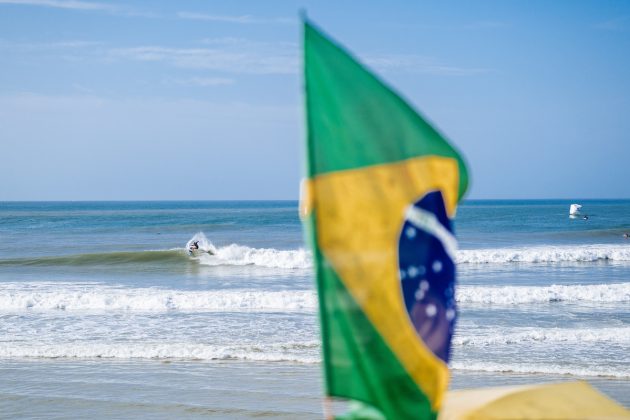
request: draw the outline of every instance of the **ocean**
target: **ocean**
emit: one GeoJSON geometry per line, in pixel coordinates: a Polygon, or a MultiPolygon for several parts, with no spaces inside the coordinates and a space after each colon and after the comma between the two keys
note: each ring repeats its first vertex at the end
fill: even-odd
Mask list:
{"type": "MultiPolygon", "coordinates": [[[[317,304],[310,253],[305,247],[296,201],[189,202],[0,202],[0,417],[185,418],[322,418],[322,385],[317,304]],[[202,249],[214,252],[188,256],[187,244],[197,239],[202,249]]],[[[630,230],[630,200],[579,200],[589,220],[568,218],[570,200],[468,201],[459,208],[455,228],[459,240],[457,301],[460,313],[453,342],[451,388],[458,388],[584,379],[626,406],[630,406],[630,241],[622,235],[630,230]]]]}

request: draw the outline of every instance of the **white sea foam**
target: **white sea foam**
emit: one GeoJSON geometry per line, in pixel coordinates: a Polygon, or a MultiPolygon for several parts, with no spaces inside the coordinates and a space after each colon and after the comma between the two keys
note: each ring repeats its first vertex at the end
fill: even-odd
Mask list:
{"type": "Polygon", "coordinates": [[[623,378],[630,378],[630,369],[626,368],[616,368],[603,366],[599,367],[553,364],[519,363],[481,362],[467,361],[455,361],[448,364],[452,369],[468,371],[497,372],[522,373],[527,374],[532,373],[562,375],[585,376],[599,376],[623,378]]]}
{"type": "MultiPolygon", "coordinates": [[[[78,359],[144,359],[171,360],[175,359],[207,361],[218,360],[238,360],[310,363],[320,363],[321,359],[318,341],[299,343],[275,343],[240,346],[236,345],[225,346],[199,343],[127,342],[85,342],[53,343],[0,343],[0,358],[55,358],[78,359]]],[[[468,360],[464,361],[457,360],[450,363],[451,369],[470,371],[554,374],[582,376],[603,376],[625,378],[630,378],[630,371],[626,368],[600,366],[589,366],[570,364],[494,362],[468,360]]]]}
{"type": "MultiPolygon", "coordinates": [[[[0,293],[0,312],[9,312],[29,310],[101,311],[127,311],[150,312],[180,311],[187,312],[222,311],[299,311],[314,312],[317,308],[317,297],[315,292],[310,290],[288,290],[270,291],[250,289],[230,289],[203,291],[121,287],[92,283],[83,284],[69,283],[4,283],[0,293]]],[[[630,302],[630,282],[604,285],[501,286],[460,286],[456,293],[456,300],[461,304],[489,304],[508,305],[528,303],[583,302],[610,303],[619,303],[630,302]]]]}
{"type": "MultiPolygon", "coordinates": [[[[595,262],[603,261],[630,262],[630,246],[624,245],[606,245],[572,246],[545,246],[521,248],[496,248],[465,250],[458,250],[456,259],[458,264],[475,264],[548,263],[595,262]]],[[[214,266],[223,265],[236,265],[240,266],[249,265],[272,268],[295,269],[306,269],[312,267],[312,253],[304,249],[290,250],[279,250],[271,248],[255,248],[234,244],[214,249],[216,255],[202,255],[197,259],[201,264],[214,266]]],[[[214,247],[209,241],[207,247],[214,247]]]]}
{"type": "Polygon", "coordinates": [[[198,232],[187,242],[185,248],[187,251],[191,249],[191,245],[196,242],[198,249],[206,252],[210,252],[215,253],[217,248],[207,238],[203,232],[198,232]]]}
{"type": "Polygon", "coordinates": [[[263,344],[248,346],[226,346],[196,343],[152,343],[144,342],[140,343],[128,342],[110,343],[86,341],[82,342],[41,344],[15,343],[0,343],[0,358],[67,358],[90,359],[102,358],[111,359],[160,359],[164,360],[173,359],[198,360],[241,360],[264,361],[288,361],[304,363],[320,363],[319,342],[299,343],[263,344]]]}
{"type": "Polygon", "coordinates": [[[201,264],[212,266],[222,266],[226,265],[243,266],[250,265],[269,268],[294,269],[303,269],[312,267],[312,254],[304,249],[290,250],[279,250],[271,248],[254,248],[236,244],[220,247],[215,246],[205,235],[203,232],[197,232],[187,243],[185,249],[188,250],[193,242],[197,242],[199,249],[210,253],[200,255],[194,258],[201,264]]]}
{"type": "Polygon", "coordinates": [[[564,345],[583,345],[587,343],[601,344],[605,343],[619,345],[630,346],[630,327],[605,327],[603,328],[577,328],[573,329],[557,328],[504,328],[499,330],[483,331],[458,329],[453,339],[453,346],[470,347],[491,347],[503,345],[517,345],[524,344],[528,346],[534,344],[549,345],[553,344],[564,345]]]}
{"type": "Polygon", "coordinates": [[[630,283],[617,283],[615,284],[581,285],[522,286],[459,286],[456,292],[456,300],[460,303],[502,304],[506,305],[532,303],[567,302],[589,302],[612,303],[630,302],[630,283]]]}
{"type": "Polygon", "coordinates": [[[236,244],[232,244],[227,246],[216,248],[215,255],[203,254],[197,258],[200,264],[212,266],[220,266],[225,265],[242,266],[251,265],[269,268],[294,269],[304,269],[312,267],[311,253],[303,249],[291,250],[279,250],[271,248],[253,248],[236,244]]]}
{"type": "Polygon", "coordinates": [[[513,263],[543,263],[576,262],[619,261],[630,261],[630,246],[624,245],[604,245],[570,246],[545,246],[521,248],[506,248],[486,249],[458,250],[457,260],[458,264],[490,264],[513,263]]]}
{"type": "Polygon", "coordinates": [[[317,302],[315,292],[306,290],[288,291],[266,291],[235,289],[204,291],[188,291],[151,288],[128,288],[94,284],[50,283],[4,283],[0,296],[0,311],[45,310],[90,311],[108,310],[164,312],[165,311],[240,311],[244,310],[255,311],[296,311],[305,310],[312,311],[316,308],[317,302]]]}

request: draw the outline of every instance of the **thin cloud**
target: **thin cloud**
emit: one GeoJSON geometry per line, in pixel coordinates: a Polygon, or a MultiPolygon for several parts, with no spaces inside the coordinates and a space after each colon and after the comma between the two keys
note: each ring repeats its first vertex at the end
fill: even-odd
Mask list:
{"type": "MultiPolygon", "coordinates": [[[[199,48],[179,48],[159,46],[144,46],[112,49],[108,52],[111,59],[123,59],[148,62],[159,62],[182,68],[210,70],[235,73],[256,74],[297,74],[300,68],[300,55],[299,46],[295,43],[267,43],[238,38],[213,38],[200,41],[206,46],[199,48]]],[[[405,73],[416,73],[449,76],[462,76],[483,74],[494,71],[486,68],[457,66],[443,63],[436,58],[410,54],[389,54],[385,55],[367,55],[362,59],[365,63],[379,71],[405,73]]]]}
{"type": "Polygon", "coordinates": [[[250,39],[234,37],[218,37],[216,38],[204,38],[199,42],[205,45],[209,45],[214,47],[229,48],[234,48],[240,50],[256,51],[257,50],[265,50],[282,51],[299,54],[299,43],[293,42],[279,41],[272,43],[250,40],[250,39]]]}
{"type": "Polygon", "coordinates": [[[222,86],[231,85],[235,83],[234,79],[227,78],[211,77],[195,77],[187,79],[179,79],[175,80],[175,83],[185,86],[207,87],[222,86]]]}
{"type": "MultiPolygon", "coordinates": [[[[277,42],[271,43],[231,37],[201,39],[199,47],[177,47],[152,45],[112,48],[101,42],[82,40],[63,40],[40,43],[13,43],[0,39],[0,50],[25,52],[32,51],[46,51],[68,60],[104,59],[109,62],[124,61],[154,62],[185,69],[206,70],[240,74],[297,74],[300,70],[301,57],[299,44],[292,42],[277,42]]],[[[444,63],[433,57],[411,54],[367,54],[361,57],[364,62],[378,71],[393,73],[410,73],[449,76],[463,76],[489,73],[495,71],[487,68],[458,66],[444,63]]],[[[199,78],[179,79],[173,82],[183,85],[196,86],[216,86],[234,84],[233,78],[199,78]]]]}
{"type": "Polygon", "coordinates": [[[27,6],[37,6],[53,8],[80,10],[92,10],[109,11],[113,12],[119,10],[117,6],[109,4],[92,2],[88,2],[76,0],[0,0],[0,4],[24,5],[27,6]]]}
{"type": "Polygon", "coordinates": [[[157,46],[143,46],[127,48],[118,48],[109,50],[109,57],[114,60],[121,59],[149,62],[160,62],[182,68],[211,70],[238,73],[255,74],[296,74],[299,67],[299,55],[297,45],[288,48],[286,44],[274,44],[235,39],[218,41],[210,47],[204,48],[181,48],[157,46]]]}
{"type": "Polygon", "coordinates": [[[407,28],[431,30],[456,31],[486,31],[506,29],[513,27],[513,24],[509,22],[499,21],[473,21],[467,23],[445,24],[432,24],[417,22],[419,23],[399,22],[384,22],[382,25],[386,27],[399,28],[407,28]]]}
{"type": "MultiPolygon", "coordinates": [[[[102,45],[105,43],[101,42],[91,41],[75,40],[71,40],[69,41],[60,41],[48,43],[40,44],[44,48],[48,47],[49,48],[66,48],[71,49],[92,47],[102,45]]],[[[38,44],[30,44],[35,46],[38,44]]]]}
{"type": "Polygon", "coordinates": [[[283,18],[270,18],[258,17],[250,15],[222,15],[208,14],[193,12],[178,12],[177,15],[180,19],[197,20],[228,23],[243,24],[294,24],[296,23],[295,19],[283,18]]]}
{"type": "Polygon", "coordinates": [[[152,12],[141,11],[130,8],[130,7],[105,3],[83,1],[81,0],[0,0],[0,4],[10,5],[27,6],[42,7],[78,11],[87,11],[108,13],[108,14],[127,17],[133,17],[156,18],[161,16],[152,12]]]}
{"type": "MultiPolygon", "coordinates": [[[[177,47],[149,45],[113,48],[105,43],[85,40],[59,40],[47,42],[14,42],[0,38],[0,51],[27,55],[35,53],[42,58],[44,54],[70,61],[103,60],[107,62],[124,61],[132,61],[155,62],[186,69],[199,69],[248,74],[296,74],[299,68],[299,44],[286,42],[269,43],[238,38],[225,38],[205,39],[197,43],[197,47],[177,47]],[[199,43],[204,44],[198,48],[199,43]]],[[[232,83],[224,79],[211,81],[205,80],[193,80],[188,82],[201,86],[207,86],[232,83]]]]}
{"type": "Polygon", "coordinates": [[[84,40],[63,40],[44,42],[14,42],[0,39],[0,52],[13,55],[15,57],[25,57],[32,56],[39,60],[51,58],[57,60],[61,60],[75,62],[80,62],[99,57],[103,54],[105,43],[101,42],[84,40]]]}
{"type": "Polygon", "coordinates": [[[377,70],[385,72],[392,71],[408,73],[418,73],[438,75],[459,76],[474,75],[488,73],[492,71],[491,69],[454,66],[445,64],[432,57],[421,56],[417,55],[395,54],[387,54],[389,55],[368,56],[365,60],[366,63],[377,70]]]}
{"type": "Polygon", "coordinates": [[[37,43],[12,42],[0,39],[0,49],[19,50],[23,51],[30,50],[49,50],[72,49],[78,49],[99,46],[105,44],[101,42],[81,40],[72,40],[56,41],[37,43]]]}

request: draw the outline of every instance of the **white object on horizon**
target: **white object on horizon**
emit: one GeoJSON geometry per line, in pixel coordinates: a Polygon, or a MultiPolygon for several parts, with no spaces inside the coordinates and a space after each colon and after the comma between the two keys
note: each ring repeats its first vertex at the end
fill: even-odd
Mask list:
{"type": "Polygon", "coordinates": [[[580,209],[583,207],[579,204],[571,204],[570,207],[569,215],[572,216],[576,216],[580,214],[580,209]]]}

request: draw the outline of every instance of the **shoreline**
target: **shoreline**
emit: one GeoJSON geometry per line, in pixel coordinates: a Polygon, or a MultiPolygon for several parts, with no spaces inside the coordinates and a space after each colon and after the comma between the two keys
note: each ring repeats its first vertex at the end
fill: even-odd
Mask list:
{"type": "MultiPolygon", "coordinates": [[[[0,411],[9,417],[84,417],[99,418],[149,416],[153,418],[247,418],[253,416],[279,418],[321,418],[322,386],[321,365],[272,362],[226,361],[202,362],[186,361],[35,359],[28,360],[6,359],[0,362],[0,411]]],[[[630,406],[630,379],[595,377],[578,377],[565,375],[527,374],[463,371],[453,371],[450,389],[456,389],[584,380],[605,394],[625,406],[630,406]]]]}

